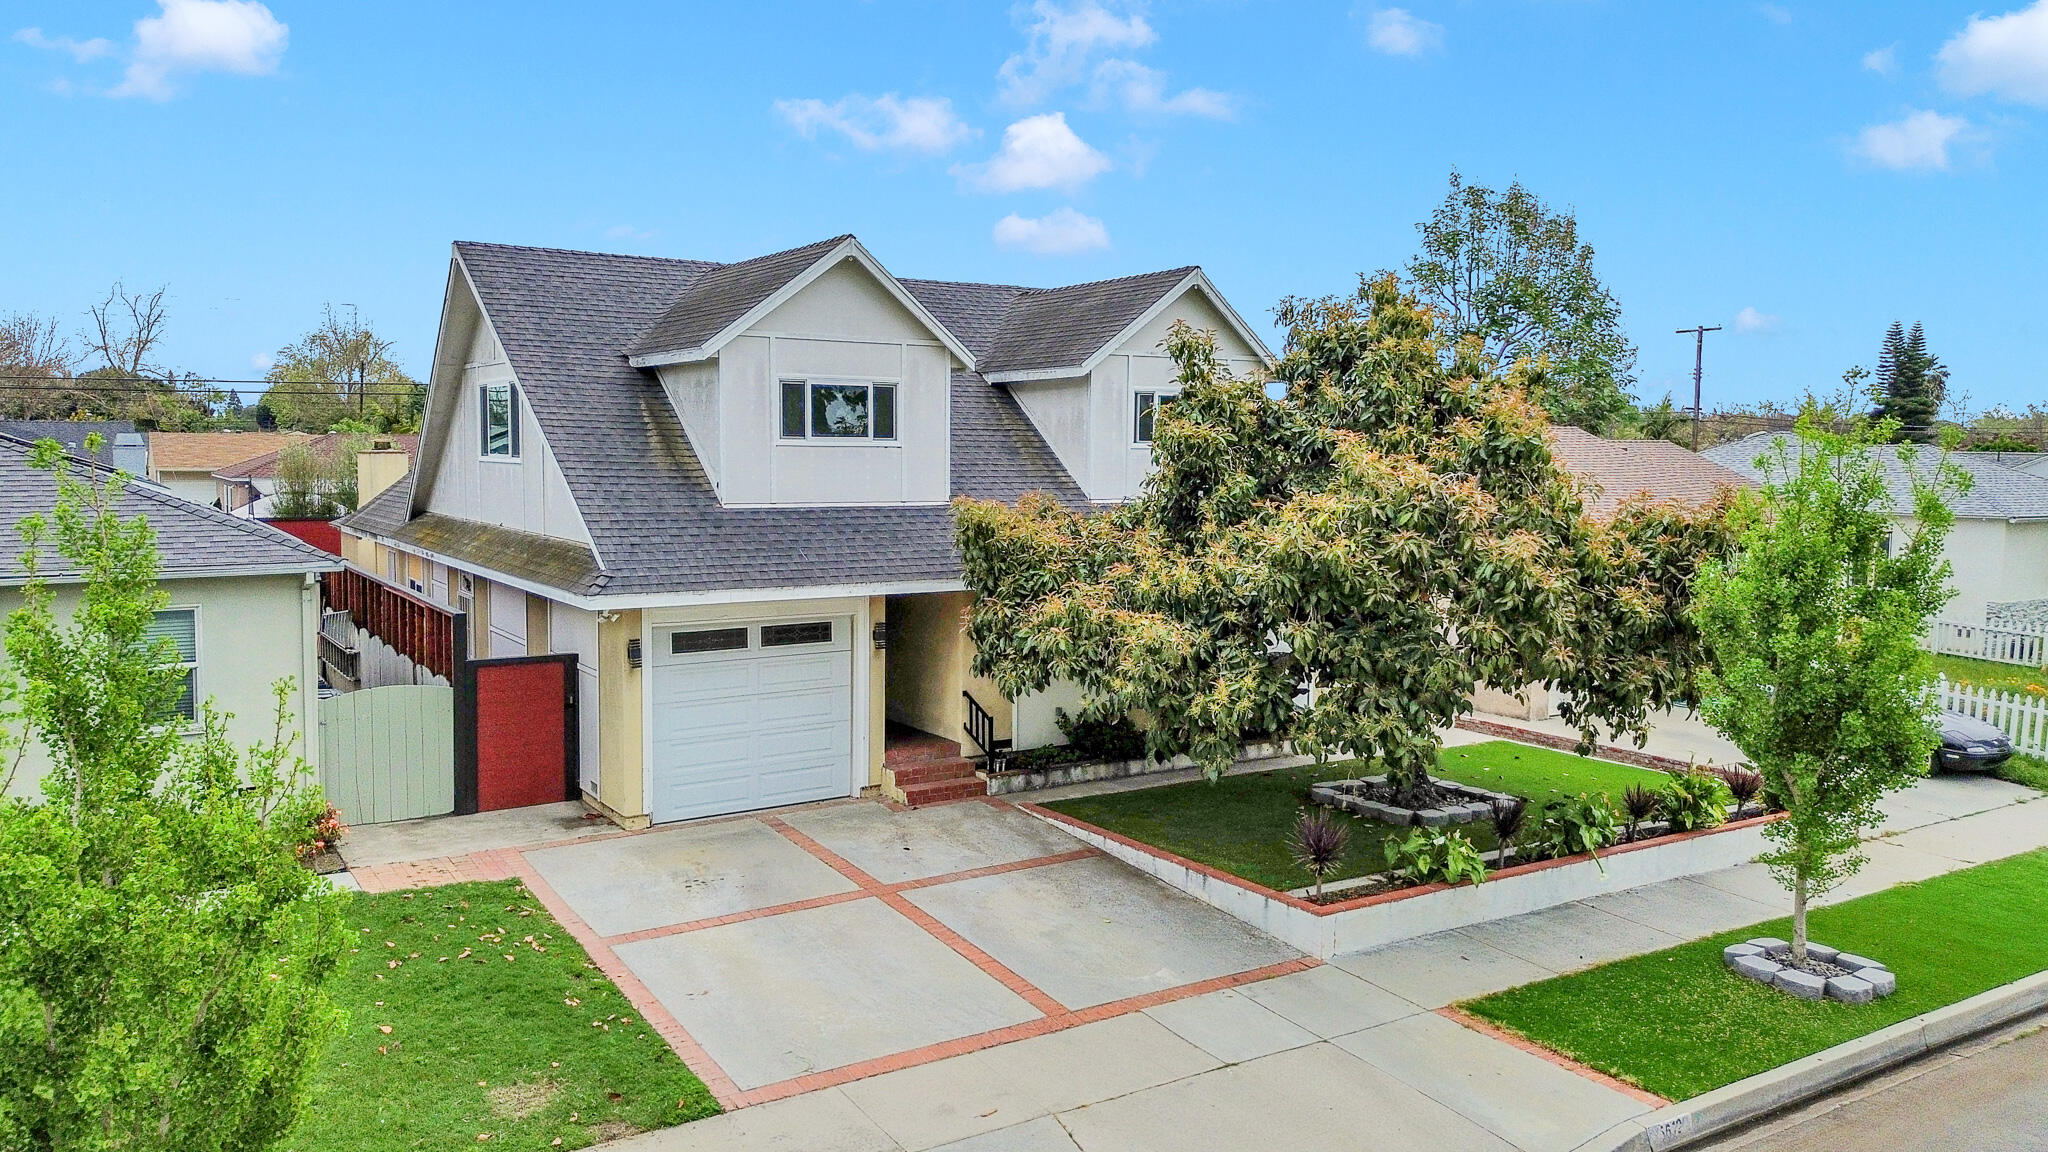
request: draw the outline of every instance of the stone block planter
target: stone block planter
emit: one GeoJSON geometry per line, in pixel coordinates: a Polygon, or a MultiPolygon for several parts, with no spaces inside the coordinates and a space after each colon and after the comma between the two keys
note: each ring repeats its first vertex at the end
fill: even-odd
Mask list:
{"type": "Polygon", "coordinates": [[[1476,885],[1424,885],[1322,905],[1264,886],[1032,803],[1020,803],[1017,808],[1060,828],[1084,842],[1315,957],[1324,958],[1548,908],[1638,886],[1721,869],[1749,861],[1765,848],[1762,827],[1775,817],[1767,817],[1608,848],[1596,860],[1583,856],[1509,866],[1476,885]]]}
{"type": "Polygon", "coordinates": [[[1320,783],[1311,787],[1311,800],[1345,810],[1379,822],[1397,826],[1422,826],[1435,827],[1468,823],[1490,818],[1494,803],[1515,803],[1514,796],[1452,781],[1433,779],[1430,784],[1439,792],[1462,801],[1434,808],[1409,809],[1370,798],[1385,788],[1386,776],[1376,776],[1320,783]]]}
{"type": "Polygon", "coordinates": [[[1877,961],[1817,944],[1808,944],[1808,960],[1820,970],[1808,971],[1790,966],[1790,943],[1779,939],[1763,937],[1728,946],[1723,952],[1725,964],[1738,975],[1780,989],[1788,994],[1808,1000],[1833,999],[1844,1003],[1863,1004],[1892,994],[1897,990],[1896,976],[1877,961]]]}
{"type": "MultiPolygon", "coordinates": [[[[1165,761],[1142,759],[1119,761],[1075,761],[1036,768],[1015,769],[999,773],[982,773],[990,795],[1007,795],[1056,787],[1185,770],[1195,767],[1193,759],[1180,755],[1165,761]]],[[[1262,742],[1244,745],[1236,764],[1267,766],[1273,761],[1292,756],[1291,748],[1281,743],[1262,742]]]]}

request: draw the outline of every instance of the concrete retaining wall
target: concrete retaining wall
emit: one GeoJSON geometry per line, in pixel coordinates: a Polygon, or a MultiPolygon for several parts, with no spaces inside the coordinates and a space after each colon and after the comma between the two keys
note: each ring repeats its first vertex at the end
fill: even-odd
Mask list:
{"type": "Polygon", "coordinates": [[[1762,828],[1772,817],[1755,818],[1709,830],[1616,847],[1602,853],[1599,861],[1583,856],[1509,867],[1479,884],[1454,887],[1431,885],[1328,905],[1316,905],[1134,841],[1036,805],[1020,803],[1019,807],[1097,848],[1319,959],[1379,947],[1416,937],[1518,915],[1634,887],[1734,866],[1751,860],[1763,850],[1762,828]]]}

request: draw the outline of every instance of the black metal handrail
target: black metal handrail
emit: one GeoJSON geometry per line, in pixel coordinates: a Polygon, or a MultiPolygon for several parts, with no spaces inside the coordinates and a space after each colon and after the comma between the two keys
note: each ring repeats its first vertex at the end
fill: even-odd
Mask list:
{"type": "Polygon", "coordinates": [[[963,727],[969,739],[980,751],[990,772],[999,772],[1003,770],[1012,741],[996,739],[994,718],[969,692],[963,691],[962,695],[966,705],[967,720],[963,727]]]}

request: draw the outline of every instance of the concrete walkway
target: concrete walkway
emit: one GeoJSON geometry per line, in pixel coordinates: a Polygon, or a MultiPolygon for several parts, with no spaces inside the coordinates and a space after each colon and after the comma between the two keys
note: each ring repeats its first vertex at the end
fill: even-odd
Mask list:
{"type": "MultiPolygon", "coordinates": [[[[1111,1019],[831,1087],[623,1141],[618,1147],[636,1152],[785,1149],[855,1152],[1116,1152],[1293,1147],[1324,1149],[1515,1149],[1567,1152],[1625,1118],[1652,1110],[1655,1100],[1463,1026],[1440,1010],[1453,1002],[1784,914],[1786,899],[1760,865],[1751,864],[1334,959],[1329,965],[1156,1005],[1111,1019]]],[[[1886,803],[1888,821],[1866,870],[1828,898],[1836,901],[2048,844],[2048,805],[2034,792],[1987,778],[1944,777],[1926,781],[1886,803]]]]}

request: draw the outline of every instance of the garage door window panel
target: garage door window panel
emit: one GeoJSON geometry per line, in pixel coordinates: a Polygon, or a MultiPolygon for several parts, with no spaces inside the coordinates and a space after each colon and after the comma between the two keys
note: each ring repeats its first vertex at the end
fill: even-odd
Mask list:
{"type": "Polygon", "coordinates": [[[790,624],[764,625],[761,629],[761,643],[763,648],[830,643],[833,638],[831,622],[825,621],[790,624]]]}
{"type": "Polygon", "coordinates": [[[748,635],[746,627],[674,632],[671,637],[671,654],[681,655],[723,651],[742,650],[748,648],[748,635]]]}

